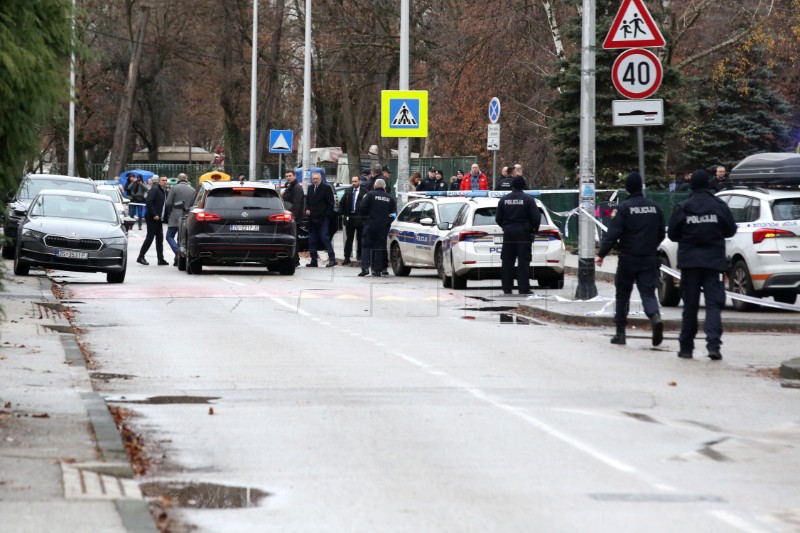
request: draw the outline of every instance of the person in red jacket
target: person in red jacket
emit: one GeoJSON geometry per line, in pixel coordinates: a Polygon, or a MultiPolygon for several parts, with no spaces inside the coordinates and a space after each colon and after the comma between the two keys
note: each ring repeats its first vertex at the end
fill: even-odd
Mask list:
{"type": "Polygon", "coordinates": [[[477,163],[476,164],[472,164],[470,173],[465,176],[461,181],[460,191],[461,190],[469,191],[470,190],[489,190],[489,184],[487,176],[481,171],[477,163]]]}

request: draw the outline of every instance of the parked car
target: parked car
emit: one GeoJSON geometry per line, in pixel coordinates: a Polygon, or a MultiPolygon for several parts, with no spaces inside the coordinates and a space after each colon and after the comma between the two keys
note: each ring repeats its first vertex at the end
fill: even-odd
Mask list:
{"type": "Polygon", "coordinates": [[[2,249],[2,257],[11,260],[14,256],[19,223],[26,215],[28,207],[35,196],[43,189],[58,189],[88,192],[98,192],[93,181],[85,178],[46,174],[29,174],[22,179],[18,188],[8,199],[7,212],[3,226],[4,233],[7,239],[2,249]]]}
{"type": "Polygon", "coordinates": [[[391,225],[387,240],[390,263],[395,276],[408,276],[412,268],[437,268],[436,254],[441,254],[441,244],[438,240],[453,228],[453,223],[462,206],[468,201],[465,197],[423,197],[411,201],[403,208],[391,225]]]}
{"type": "Polygon", "coordinates": [[[179,224],[179,247],[178,268],[190,274],[200,274],[205,265],[264,265],[285,275],[293,275],[295,270],[294,256],[296,244],[295,231],[296,223],[272,184],[257,182],[247,182],[244,186],[236,181],[205,181],[198,187],[192,202],[179,224]]]}
{"type": "MultiPolygon", "coordinates": [[[[499,279],[501,272],[501,254],[503,242],[503,231],[494,219],[500,198],[472,198],[462,207],[457,215],[452,228],[441,240],[441,256],[437,258],[436,262],[444,288],[465,289],[469,280],[499,279]]],[[[544,205],[536,198],[536,203],[542,216],[540,227],[534,238],[532,258],[530,265],[530,278],[535,279],[540,287],[551,289],[559,289],[563,287],[566,252],[561,234],[544,205]]]]}
{"type": "Polygon", "coordinates": [[[15,251],[14,274],[21,276],[28,276],[30,267],[36,267],[81,272],[106,272],[108,283],[123,283],[126,274],[128,238],[113,203],[109,198],[101,194],[62,190],[45,189],[39,192],[30,203],[25,216],[20,222],[15,251]]]}
{"type": "Polygon", "coordinates": [[[128,216],[128,210],[126,206],[130,201],[130,200],[121,196],[119,192],[119,188],[115,185],[108,185],[102,184],[97,186],[98,192],[110,198],[114,204],[124,225],[126,230],[130,230],[136,222],[136,220],[128,216]]]}
{"type": "MultiPolygon", "coordinates": [[[[727,280],[728,290],[734,293],[756,297],[772,296],[778,302],[793,304],[800,289],[800,191],[735,188],[719,192],[716,196],[728,204],[737,223],[737,232],[732,238],[726,239],[726,255],[728,262],[727,280]]],[[[681,300],[679,280],[661,271],[660,275],[658,295],[662,306],[677,306],[681,300]]],[[[659,247],[660,264],[677,269],[677,254],[678,244],[666,238],[659,247]]],[[[734,298],[732,307],[741,311],[750,310],[757,306],[734,298]]]]}

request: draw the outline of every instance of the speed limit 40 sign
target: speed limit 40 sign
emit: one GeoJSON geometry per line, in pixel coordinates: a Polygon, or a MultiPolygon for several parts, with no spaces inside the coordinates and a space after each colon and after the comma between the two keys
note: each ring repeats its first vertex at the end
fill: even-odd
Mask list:
{"type": "Polygon", "coordinates": [[[625,97],[633,99],[640,99],[647,98],[656,92],[661,83],[663,76],[662,64],[656,55],[646,49],[629,49],[622,53],[615,61],[612,68],[612,80],[616,89],[625,97]]]}

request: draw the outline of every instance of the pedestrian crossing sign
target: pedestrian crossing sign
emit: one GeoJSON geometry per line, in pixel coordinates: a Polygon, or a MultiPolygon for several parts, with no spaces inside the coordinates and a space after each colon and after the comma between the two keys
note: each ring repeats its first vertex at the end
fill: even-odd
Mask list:
{"type": "Polygon", "coordinates": [[[428,123],[428,91],[395,91],[382,91],[381,98],[381,137],[427,137],[428,123]]]}

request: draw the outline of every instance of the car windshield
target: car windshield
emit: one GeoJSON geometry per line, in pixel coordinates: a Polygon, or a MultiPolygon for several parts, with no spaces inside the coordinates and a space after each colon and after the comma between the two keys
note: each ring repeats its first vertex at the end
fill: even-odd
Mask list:
{"type": "Polygon", "coordinates": [[[473,226],[479,226],[496,225],[495,217],[497,209],[496,205],[495,207],[480,208],[476,210],[473,219],[473,226]]]}
{"type": "Polygon", "coordinates": [[[439,210],[440,217],[442,222],[453,223],[455,219],[463,204],[459,203],[453,203],[449,204],[444,204],[440,205],[439,210]]]}
{"type": "Polygon", "coordinates": [[[90,182],[78,182],[66,180],[54,179],[24,179],[20,186],[18,198],[23,199],[32,199],[41,191],[47,189],[54,189],[71,190],[83,192],[95,192],[94,184],[90,182]]]}
{"type": "Polygon", "coordinates": [[[99,189],[98,192],[110,198],[113,202],[117,203],[121,203],[119,196],[119,192],[114,189],[99,189]]]}
{"type": "Polygon", "coordinates": [[[283,206],[281,201],[276,192],[272,189],[253,187],[234,187],[230,188],[223,188],[211,191],[206,201],[205,208],[213,210],[232,209],[265,209],[282,210],[283,206]]]}
{"type": "Polygon", "coordinates": [[[35,217],[40,216],[78,219],[112,223],[118,222],[117,214],[113,203],[96,198],[90,198],[79,196],[70,196],[45,194],[38,197],[36,201],[30,210],[30,216],[35,217]]]}
{"type": "Polygon", "coordinates": [[[800,219],[800,197],[795,198],[790,198],[775,200],[772,205],[772,211],[774,221],[796,220],[800,219]]]}

